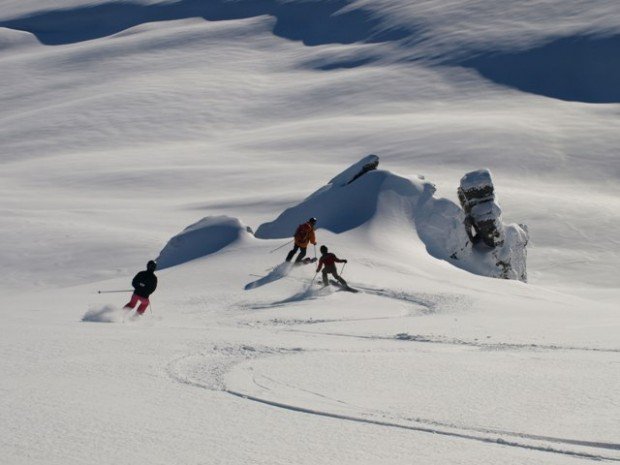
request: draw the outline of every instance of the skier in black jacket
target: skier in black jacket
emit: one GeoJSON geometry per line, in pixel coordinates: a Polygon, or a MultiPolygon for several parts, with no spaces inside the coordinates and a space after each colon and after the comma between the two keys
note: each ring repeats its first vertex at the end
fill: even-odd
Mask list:
{"type": "Polygon", "coordinates": [[[132,281],[132,285],[134,288],[134,292],[129,303],[125,305],[124,309],[131,310],[140,302],[137,312],[140,316],[144,313],[149,305],[149,296],[156,290],[157,284],[157,278],[154,273],[157,266],[155,262],[151,260],[147,264],[147,269],[136,274],[132,281]]]}

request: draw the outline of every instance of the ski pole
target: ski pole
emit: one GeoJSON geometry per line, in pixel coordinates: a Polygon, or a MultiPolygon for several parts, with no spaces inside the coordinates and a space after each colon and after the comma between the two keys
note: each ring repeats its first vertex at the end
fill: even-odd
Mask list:
{"type": "Polygon", "coordinates": [[[317,271],[314,276],[310,284],[309,288],[311,288],[313,285],[317,275],[318,275],[318,271],[317,271]]]}
{"type": "Polygon", "coordinates": [[[268,253],[272,253],[288,245],[294,241],[292,240],[280,246],[275,249],[272,250],[268,253]]]}
{"type": "Polygon", "coordinates": [[[340,274],[341,275],[342,275],[345,267],[347,263],[345,262],[342,267],[340,274]]]}
{"type": "Polygon", "coordinates": [[[120,293],[129,292],[133,292],[133,288],[132,290],[112,290],[104,291],[100,290],[96,292],[99,294],[110,293],[120,293]]]}

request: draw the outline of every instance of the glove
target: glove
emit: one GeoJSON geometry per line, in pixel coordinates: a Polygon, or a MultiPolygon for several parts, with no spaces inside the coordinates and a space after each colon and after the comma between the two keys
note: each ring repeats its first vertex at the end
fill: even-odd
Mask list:
{"type": "Polygon", "coordinates": [[[348,263],[348,260],[344,259],[344,262],[345,264],[348,263]]]}

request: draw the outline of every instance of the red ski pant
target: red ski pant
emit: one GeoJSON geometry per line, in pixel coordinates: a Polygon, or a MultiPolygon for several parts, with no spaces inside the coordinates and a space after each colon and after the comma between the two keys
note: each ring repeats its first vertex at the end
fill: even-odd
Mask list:
{"type": "Polygon", "coordinates": [[[143,314],[146,310],[149,304],[149,299],[138,295],[134,293],[131,298],[130,302],[124,306],[125,309],[133,309],[139,301],[140,305],[137,310],[137,314],[143,314]]]}

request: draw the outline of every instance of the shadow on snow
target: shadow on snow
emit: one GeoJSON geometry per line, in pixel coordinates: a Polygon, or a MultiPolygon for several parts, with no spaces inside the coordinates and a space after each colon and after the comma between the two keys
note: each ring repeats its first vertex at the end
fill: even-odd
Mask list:
{"type": "Polygon", "coordinates": [[[397,40],[410,36],[410,31],[403,29],[381,29],[379,20],[363,9],[355,9],[339,12],[351,2],[344,0],[279,2],[275,0],[180,0],[175,2],[150,5],[141,5],[120,1],[99,5],[49,11],[1,22],[0,26],[29,32],[33,34],[44,44],[57,45],[73,43],[105,37],[144,23],[200,17],[210,21],[231,20],[267,15],[275,17],[277,21],[273,31],[275,35],[288,39],[301,41],[306,45],[318,45],[332,43],[347,44],[357,42],[374,43],[397,40]]]}
{"type": "MultiPolygon", "coordinates": [[[[319,1],[301,0],[284,2],[276,0],[179,0],[175,2],[143,5],[122,1],[70,9],[52,10],[0,22],[0,26],[32,33],[43,43],[49,45],[61,45],[105,37],[144,23],[200,17],[210,21],[231,20],[267,15],[277,18],[273,34],[287,39],[301,41],[306,45],[317,45],[334,43],[347,44],[358,42],[374,43],[405,40],[409,47],[416,47],[415,26],[387,28],[369,11],[362,8],[342,9],[350,5],[351,0],[329,0],[319,1]]],[[[446,60],[442,63],[474,69],[491,81],[526,92],[563,100],[593,103],[620,103],[620,61],[617,57],[620,49],[620,35],[604,37],[579,35],[563,38],[522,51],[495,51],[491,48],[475,54],[471,53],[459,60],[446,60]]],[[[376,61],[378,57],[343,58],[333,61],[319,61],[312,67],[325,71],[363,66],[376,61]]]]}
{"type": "Polygon", "coordinates": [[[496,53],[492,52],[486,53],[460,61],[454,64],[475,69],[484,77],[494,82],[526,92],[563,100],[591,103],[620,103],[620,35],[606,37],[579,36],[563,38],[525,51],[496,53]]]}

